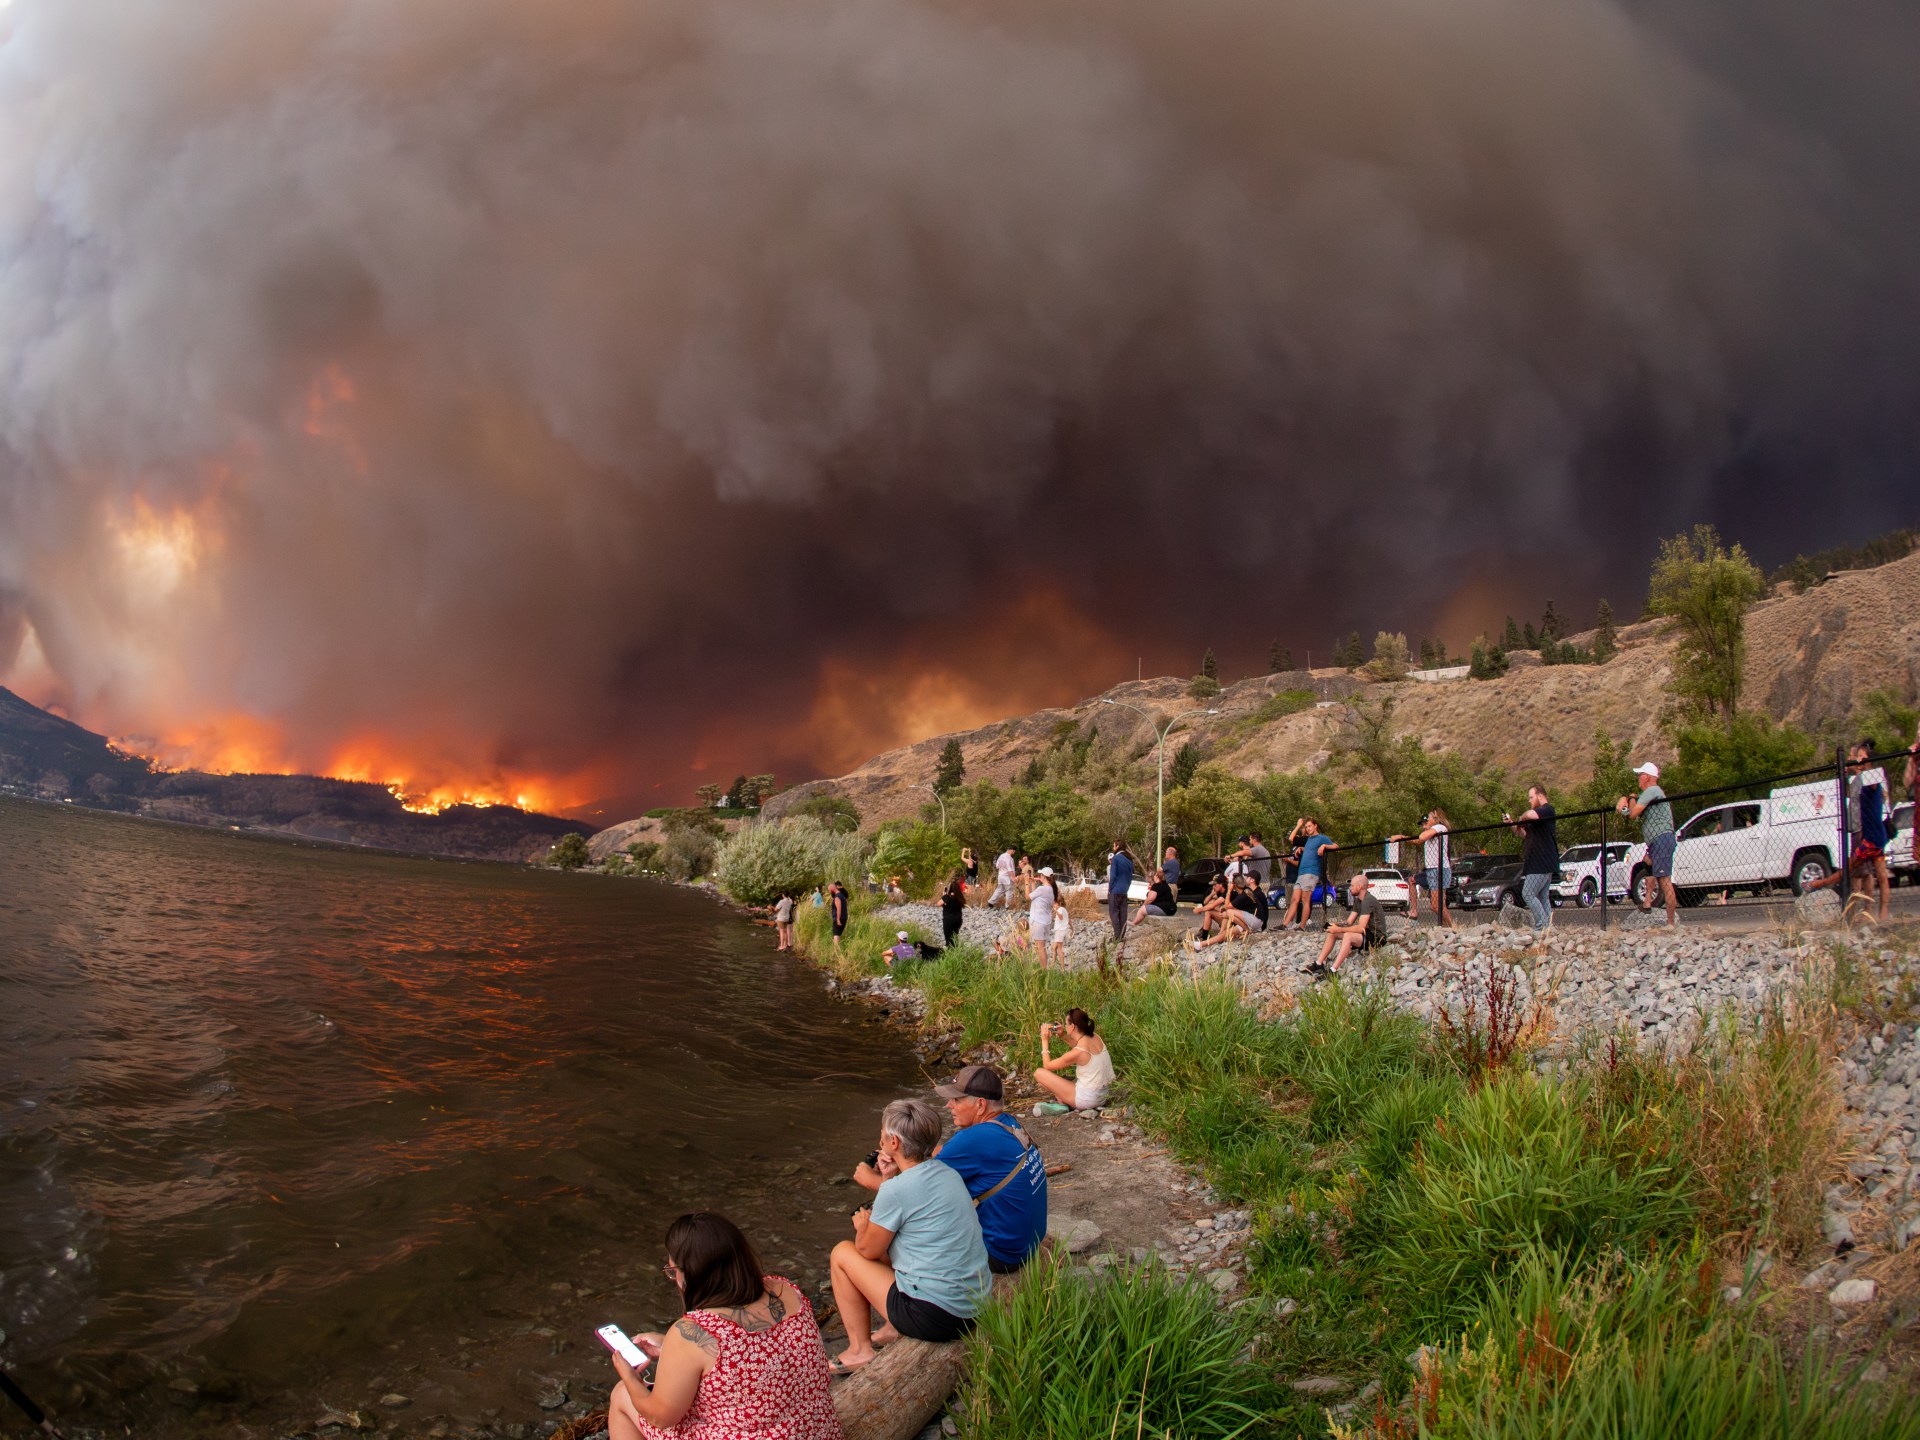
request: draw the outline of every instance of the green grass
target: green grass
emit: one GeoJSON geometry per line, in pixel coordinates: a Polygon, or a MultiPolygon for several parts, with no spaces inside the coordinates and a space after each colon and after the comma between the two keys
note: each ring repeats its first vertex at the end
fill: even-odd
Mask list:
{"type": "MultiPolygon", "coordinates": [[[[964,945],[899,977],[925,992],[930,1024],[958,1031],[963,1046],[996,1045],[1016,1073],[1038,1064],[1037,1027],[1075,1004],[1094,1014],[1113,1049],[1121,1100],[1182,1159],[1255,1214],[1246,1315],[1267,1317],[1266,1362],[1288,1377],[1318,1372],[1381,1381],[1379,1419],[1404,1421],[1417,1401],[1449,1435],[1842,1434],[1806,1396],[1835,1385],[1832,1411],[1870,1434],[1911,1435],[1856,1378],[1784,1362],[1760,1337],[1734,1326],[1701,1265],[1736,1241],[1793,1252],[1818,1226],[1821,1175],[1834,1150],[1835,1093],[1828,1065],[1838,1007],[1824,991],[1739,1024],[1723,1016],[1692,1054],[1671,1062],[1603,1037],[1586,1043],[1554,1079],[1535,1074],[1524,1053],[1493,1071],[1463,1070],[1447,1041],[1364,983],[1319,986],[1279,1020],[1261,1020],[1226,982],[1169,964],[1130,974],[1044,971],[964,945]],[[1440,1397],[1410,1395],[1409,1351],[1453,1340],[1453,1369],[1440,1397]],[[1575,1357],[1568,1371],[1520,1384],[1560,1352],[1575,1357]],[[1286,1322],[1272,1319],[1280,1295],[1299,1307],[1286,1322]],[[1597,1339],[1611,1326],[1625,1337],[1610,1349],[1597,1339]]],[[[983,1331],[993,1345],[965,1403],[968,1435],[1236,1434],[1244,1407],[1267,1410],[1248,1434],[1327,1434],[1324,1408],[1210,1352],[1194,1371],[1223,1403],[1209,1428],[1156,1399],[1135,1341],[1146,1316],[1184,1314],[1165,1278],[1131,1274],[1092,1287],[1049,1270],[994,1311],[983,1331]]],[[[871,974],[893,930],[857,905],[839,971],[871,974]]],[[[1250,1324],[1198,1294],[1189,1299],[1236,1337],[1250,1324]]],[[[825,914],[802,912],[801,943],[820,955],[825,914]]],[[[1365,1434],[1371,1411],[1348,1419],[1365,1434]]]]}
{"type": "Polygon", "coordinates": [[[1161,1440],[1228,1440],[1261,1432],[1277,1401],[1277,1388],[1266,1371],[1242,1358],[1258,1333],[1246,1314],[1221,1314],[1212,1291],[1197,1282],[1181,1283],[1159,1267],[1112,1271],[1095,1279],[1063,1258],[1042,1258],[1031,1266],[1022,1284],[986,1312],[971,1339],[969,1374],[952,1407],[965,1440],[1095,1440],[1120,1435],[1161,1440]]]}

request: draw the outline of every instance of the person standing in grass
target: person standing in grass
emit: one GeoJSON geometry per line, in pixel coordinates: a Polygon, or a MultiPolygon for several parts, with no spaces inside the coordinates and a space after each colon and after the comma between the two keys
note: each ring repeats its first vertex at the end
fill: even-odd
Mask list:
{"type": "Polygon", "coordinates": [[[966,879],[964,870],[956,869],[952,873],[941,895],[941,905],[943,940],[943,948],[951,948],[961,931],[966,905],[966,879]]]}
{"type": "Polygon", "coordinates": [[[1052,867],[1042,867],[1035,875],[1030,893],[1028,938],[1037,959],[1043,968],[1047,966],[1050,947],[1052,940],[1058,896],[1052,867]]]}
{"type": "Polygon", "coordinates": [[[828,886],[828,896],[832,939],[836,953],[842,949],[842,938],[848,922],[849,912],[849,894],[844,884],[836,879],[828,886]]]}
{"type": "Polygon", "coordinates": [[[1550,927],[1552,916],[1549,891],[1559,873],[1560,854],[1557,842],[1556,813],[1543,787],[1535,782],[1528,790],[1530,808],[1517,817],[1507,814],[1503,818],[1523,840],[1522,863],[1522,893],[1534,930],[1542,934],[1550,927]]]}
{"type": "Polygon", "coordinates": [[[1105,1104],[1114,1082],[1114,1066],[1105,1040],[1096,1034],[1095,1022],[1084,1010],[1076,1007],[1068,1011],[1063,1026],[1047,1021],[1039,1029],[1042,1067],[1033,1072],[1035,1083],[1054,1097],[1054,1107],[1044,1113],[1065,1113],[1067,1109],[1094,1110],[1105,1104]],[[1050,1054],[1050,1043],[1055,1034],[1063,1032],[1069,1048],[1056,1058],[1050,1054]],[[1058,1072],[1070,1066],[1076,1069],[1075,1079],[1070,1081],[1058,1072]]]}
{"type": "Polygon", "coordinates": [[[1134,878],[1134,865],[1122,839],[1116,838],[1112,845],[1107,876],[1108,894],[1107,900],[1108,914],[1114,940],[1123,944],[1129,915],[1130,888],[1134,878]]]}
{"type": "Polygon", "coordinates": [[[978,1214],[960,1173],[932,1155],[943,1129],[938,1111],[922,1099],[892,1101],[883,1111],[879,1150],[894,1172],[879,1188],[871,1207],[853,1215],[854,1240],[837,1243],[829,1257],[833,1292],[849,1345],[828,1367],[835,1376],[847,1375],[874,1359],[874,1345],[901,1336],[938,1343],[960,1339],[970,1331],[991,1290],[992,1278],[978,1214]],[[887,1323],[876,1335],[871,1326],[876,1309],[887,1323]]]}
{"type": "MultiPolygon", "coordinates": [[[[1640,821],[1650,875],[1658,891],[1664,897],[1668,928],[1677,928],[1677,894],[1671,878],[1676,842],[1671,805],[1659,783],[1660,769],[1656,763],[1644,762],[1634,769],[1638,791],[1638,797],[1621,797],[1615,806],[1619,813],[1640,821]]],[[[1636,892],[1634,899],[1641,914],[1651,913],[1651,900],[1636,892]]]]}

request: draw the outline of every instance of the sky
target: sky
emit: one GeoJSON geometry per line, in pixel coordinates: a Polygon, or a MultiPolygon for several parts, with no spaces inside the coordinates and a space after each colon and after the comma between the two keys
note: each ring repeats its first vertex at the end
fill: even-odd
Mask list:
{"type": "Polygon", "coordinates": [[[616,817],[744,771],[831,775],[890,745],[1091,694],[1137,673],[1190,673],[1210,645],[1228,677],[1261,670],[1276,639],[1301,659],[1350,630],[1438,634],[1456,649],[1507,614],[1636,612],[1659,537],[1709,521],[1768,561],[1913,522],[1920,487],[1919,10],[1890,0],[1312,0],[275,0],[17,0],[0,8],[0,683],[174,765],[317,771],[616,817]]]}

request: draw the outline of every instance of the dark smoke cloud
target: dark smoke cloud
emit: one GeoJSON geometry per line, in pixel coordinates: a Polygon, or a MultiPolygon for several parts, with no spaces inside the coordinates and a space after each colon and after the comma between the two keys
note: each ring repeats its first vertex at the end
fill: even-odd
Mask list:
{"type": "Polygon", "coordinates": [[[0,671],[33,675],[95,724],[181,733],[243,715],[281,727],[299,764],[376,735],[422,770],[578,773],[630,795],[690,765],[803,768],[855,759],[921,670],[948,677],[893,728],[1091,690],[1136,654],[1184,668],[1204,642],[1253,660],[1277,634],[1299,649],[1350,628],[1420,627],[1462,591],[1633,602],[1653,535],[1705,517],[1770,552],[1908,519],[1917,457],[1914,110],[1915,22],[1895,0],[1729,8],[1699,0],[820,1],[526,0],[14,0],[0,28],[0,671]]]}

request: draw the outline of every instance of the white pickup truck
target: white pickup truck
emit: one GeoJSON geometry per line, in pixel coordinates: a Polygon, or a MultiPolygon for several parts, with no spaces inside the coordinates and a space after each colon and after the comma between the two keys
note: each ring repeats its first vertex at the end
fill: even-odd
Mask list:
{"type": "MultiPolygon", "coordinates": [[[[1820,781],[1777,789],[1766,799],[1738,801],[1706,808],[1690,818],[1677,834],[1672,878],[1681,904],[1697,904],[1711,892],[1746,889],[1758,895],[1783,884],[1797,895],[1838,868],[1839,822],[1836,782],[1820,781]]],[[[1646,903],[1658,902],[1642,847],[1636,847],[1632,892],[1646,903]]]]}

